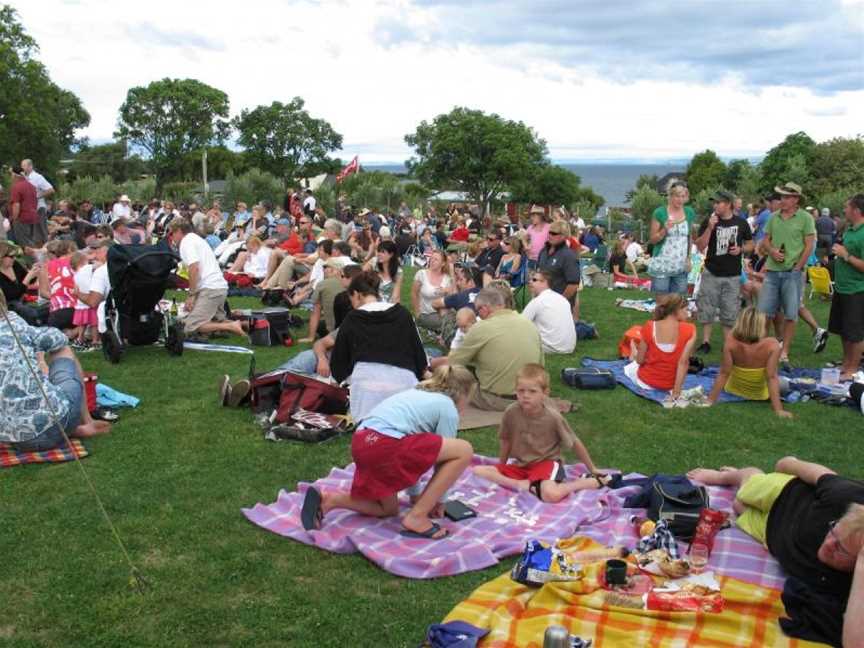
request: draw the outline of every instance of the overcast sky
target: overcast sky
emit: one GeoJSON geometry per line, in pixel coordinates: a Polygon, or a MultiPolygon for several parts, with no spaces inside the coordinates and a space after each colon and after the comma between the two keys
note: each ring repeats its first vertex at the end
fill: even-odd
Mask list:
{"type": "Polygon", "coordinates": [[[228,93],[232,112],[300,95],[313,115],[328,120],[344,138],[343,159],[359,153],[361,162],[402,161],[411,155],[402,138],[418,124],[460,104],[526,122],[547,141],[552,158],[578,160],[680,158],[710,148],[725,156],[759,156],[794,131],[805,130],[817,141],[864,132],[864,0],[746,0],[665,2],[661,0],[425,0],[292,2],[259,0],[194,2],[151,0],[144,3],[92,0],[41,0],[15,4],[25,28],[41,46],[40,58],[58,84],[75,92],[93,117],[85,134],[95,141],[110,140],[127,88],[165,77],[196,78],[228,93]]]}

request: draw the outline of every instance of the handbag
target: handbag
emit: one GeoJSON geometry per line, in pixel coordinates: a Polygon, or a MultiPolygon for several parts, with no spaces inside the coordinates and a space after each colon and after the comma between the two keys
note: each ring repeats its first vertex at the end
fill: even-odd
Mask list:
{"type": "Polygon", "coordinates": [[[611,371],[594,367],[584,367],[582,368],[564,368],[561,372],[561,378],[564,383],[572,387],[579,389],[591,390],[606,389],[614,389],[616,382],[614,375],[611,371]]]}
{"type": "Polygon", "coordinates": [[[709,497],[706,488],[689,483],[672,482],[657,480],[652,485],[652,490],[649,496],[649,504],[647,508],[647,517],[655,521],[666,520],[670,530],[676,538],[683,540],[689,540],[693,537],[701,511],[709,506],[709,497]]]}

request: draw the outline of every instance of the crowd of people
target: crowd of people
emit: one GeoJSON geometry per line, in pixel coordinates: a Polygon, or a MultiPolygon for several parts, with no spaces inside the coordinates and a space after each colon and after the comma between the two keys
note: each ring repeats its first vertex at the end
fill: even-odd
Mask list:
{"type": "MultiPolygon", "coordinates": [[[[345,508],[376,517],[398,515],[397,492],[409,488],[413,508],[401,519],[404,535],[436,541],[448,533],[438,522],[446,492],[471,462],[472,445],[456,438],[459,416],[468,407],[501,412],[499,464],[474,470],[495,486],[530,492],[543,501],[556,502],[579,490],[606,486],[586,447],[573,433],[551,396],[545,354],[572,354],[576,347],[584,264],[601,258],[608,233],[561,209],[532,206],[526,214],[491,219],[474,206],[450,206],[443,213],[400,206],[394,213],[340,206],[328,216],[311,189],[289,191],[281,207],[265,203],[225,210],[217,199],[206,208],[160,201],[134,205],[125,194],[104,208],[51,200],[54,190],[27,159],[13,168],[0,228],[0,343],[20,353],[3,352],[0,385],[0,440],[20,449],[43,449],[59,445],[65,436],[88,437],[110,431],[107,422],[93,420],[84,400],[81,369],[72,350],[99,344],[110,285],[107,258],[112,245],[169,245],[181,262],[179,285],[189,290],[182,312],[186,336],[245,335],[248,324],[224,307],[230,291],[250,291],[267,303],[309,307],[308,350],[297,353],[281,368],[350,384],[350,412],[357,425],[351,449],[357,470],[350,493],[307,491],[302,520],[307,529],[319,528],[330,509],[345,508]],[[569,447],[589,471],[584,477],[565,482],[561,452],[569,447]],[[424,332],[444,347],[443,355],[431,358],[424,332]],[[403,292],[406,263],[419,267],[403,292]],[[421,491],[417,480],[432,467],[435,474],[421,491]],[[39,404],[43,389],[50,407],[39,404]]],[[[645,247],[628,233],[615,234],[606,269],[621,274],[647,272],[656,301],[653,315],[632,342],[625,373],[637,386],[668,391],[673,406],[679,403],[692,354],[710,352],[715,322],[723,328],[722,366],[706,403],[711,406],[724,391],[749,399],[768,401],[778,416],[791,416],[781,405],[778,371],[788,359],[798,317],[813,319],[802,300],[808,265],[828,268],[835,286],[827,330],[814,324],[815,351],[824,348],[829,333],[841,337],[844,353],[840,380],[850,381],[859,370],[864,344],[864,194],[850,196],[839,224],[823,211],[801,209],[802,187],[786,182],[765,200],[767,213],[745,213],[735,195],[718,191],[710,214],[696,215],[684,183],[669,186],[666,204],[653,213],[645,247]],[[695,259],[701,266],[694,293],[701,338],[688,308],[695,259]]],[[[860,507],[842,511],[841,503],[864,502],[864,488],[844,485],[838,497],[828,470],[790,461],[777,468],[783,476],[766,482],[752,470],[693,473],[701,481],[740,486],[741,526],[783,560],[791,555],[778,544],[772,511],[782,499],[776,486],[798,478],[820,498],[829,489],[834,519],[823,519],[807,539],[807,561],[848,576],[832,579],[856,591],[864,589],[861,577],[854,586],[847,574],[863,570],[864,526],[860,507]]],[[[222,404],[238,405],[248,397],[250,382],[226,380],[219,385],[222,404]]]]}

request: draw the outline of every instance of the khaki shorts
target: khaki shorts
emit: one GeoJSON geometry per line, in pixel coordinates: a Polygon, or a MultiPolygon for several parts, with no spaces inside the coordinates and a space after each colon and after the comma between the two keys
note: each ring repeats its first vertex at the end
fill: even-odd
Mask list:
{"type": "Polygon", "coordinates": [[[779,473],[770,473],[753,475],[740,487],[735,498],[746,507],[743,513],[737,518],[736,523],[739,528],[749,535],[758,540],[766,547],[767,523],[769,514],[774,503],[788,483],[796,477],[792,475],[779,473]]]}
{"type": "Polygon", "coordinates": [[[473,391],[470,404],[478,409],[488,411],[504,411],[511,405],[516,402],[515,397],[510,398],[499,396],[490,392],[480,389],[478,385],[473,391]]]}
{"type": "Polygon", "coordinates": [[[184,328],[186,333],[192,333],[196,331],[203,325],[211,321],[224,321],[226,317],[224,306],[227,295],[227,290],[201,289],[197,293],[193,310],[188,314],[184,320],[184,328]]]}

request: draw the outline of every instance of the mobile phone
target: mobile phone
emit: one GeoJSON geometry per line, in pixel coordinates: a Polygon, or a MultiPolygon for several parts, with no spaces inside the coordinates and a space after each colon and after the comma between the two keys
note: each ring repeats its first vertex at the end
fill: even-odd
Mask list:
{"type": "Polygon", "coordinates": [[[445,505],[445,516],[452,521],[456,522],[475,517],[477,516],[477,512],[458,500],[450,500],[445,505]]]}

